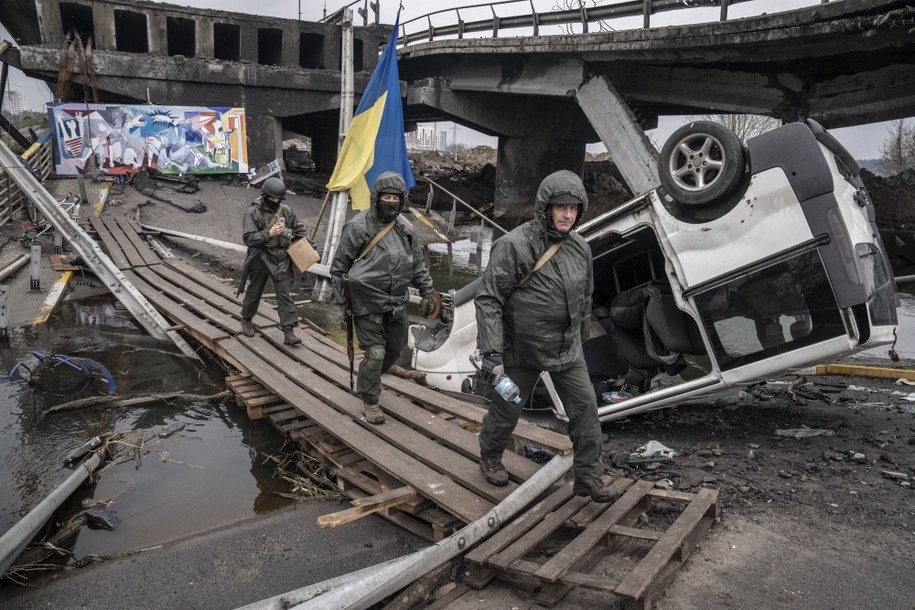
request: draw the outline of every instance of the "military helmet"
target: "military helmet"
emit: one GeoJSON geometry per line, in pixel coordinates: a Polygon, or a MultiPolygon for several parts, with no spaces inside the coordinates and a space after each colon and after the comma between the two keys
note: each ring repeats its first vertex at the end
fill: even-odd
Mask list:
{"type": "Polygon", "coordinates": [[[286,187],[284,182],[279,178],[275,177],[271,177],[265,180],[261,188],[262,194],[285,200],[286,194],[286,187]]]}

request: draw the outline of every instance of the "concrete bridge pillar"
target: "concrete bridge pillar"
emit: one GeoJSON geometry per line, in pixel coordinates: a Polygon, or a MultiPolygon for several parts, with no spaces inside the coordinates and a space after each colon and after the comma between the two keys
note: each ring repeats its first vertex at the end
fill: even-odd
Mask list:
{"type": "Polygon", "coordinates": [[[339,138],[338,133],[338,121],[335,116],[333,119],[316,121],[312,130],[307,134],[311,137],[312,151],[312,158],[315,162],[317,171],[332,172],[336,164],[338,153],[339,138]]]}
{"type": "Polygon", "coordinates": [[[563,169],[569,170],[581,175],[584,167],[585,142],[580,140],[547,139],[531,137],[512,137],[500,136],[498,144],[495,192],[494,199],[494,216],[512,224],[529,219],[537,190],[542,180],[550,173],[563,169]]]}
{"type": "Polygon", "coordinates": [[[247,148],[249,165],[259,170],[271,161],[282,158],[282,127],[281,120],[268,115],[262,115],[246,114],[247,148]]]}

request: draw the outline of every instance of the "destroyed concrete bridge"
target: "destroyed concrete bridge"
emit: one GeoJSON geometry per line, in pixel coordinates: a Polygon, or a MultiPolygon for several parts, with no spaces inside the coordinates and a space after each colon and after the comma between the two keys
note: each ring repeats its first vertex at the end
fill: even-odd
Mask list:
{"type": "MultiPolygon", "coordinates": [[[[495,200],[498,207],[529,200],[541,177],[556,168],[581,169],[586,143],[603,141],[634,193],[656,186],[654,148],[641,130],[655,126],[659,114],[760,113],[787,121],[811,117],[831,128],[907,117],[915,114],[915,36],[909,32],[915,13],[905,0],[835,0],[799,10],[727,21],[728,6],[743,0],[701,0],[690,7],[720,7],[720,22],[650,29],[651,15],[683,6],[678,1],[621,1],[580,11],[534,13],[466,23],[455,10],[454,26],[433,27],[426,17],[403,24],[400,71],[407,84],[405,120],[450,120],[500,138],[495,200]],[[548,36],[498,37],[504,29],[575,23],[587,33],[589,23],[642,15],[642,29],[548,36]],[[464,32],[492,32],[488,38],[463,38],[464,32]]],[[[233,105],[247,108],[250,161],[256,166],[279,156],[283,129],[310,136],[318,168],[330,169],[335,162],[340,98],[340,25],[263,17],[153,3],[112,0],[51,1],[13,0],[0,18],[19,44],[1,59],[53,84],[60,81],[62,44],[75,33],[93,43],[85,61],[95,75],[101,102],[145,101],[177,105],[233,105]]],[[[356,95],[361,92],[390,28],[386,25],[355,27],[356,95]]],[[[71,61],[74,82],[87,82],[86,74],[71,61]]]]}

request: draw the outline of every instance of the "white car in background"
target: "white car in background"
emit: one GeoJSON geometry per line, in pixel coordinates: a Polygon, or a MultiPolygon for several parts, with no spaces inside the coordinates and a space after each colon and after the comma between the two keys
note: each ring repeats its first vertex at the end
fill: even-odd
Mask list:
{"type": "MultiPolygon", "coordinates": [[[[733,133],[717,123],[695,122],[677,129],[659,153],[661,186],[581,225],[578,230],[592,246],[595,282],[592,337],[583,347],[598,397],[600,420],[606,421],[675,404],[895,341],[898,299],[894,280],[874,220],[874,209],[851,155],[815,121],[785,125],[750,139],[745,147],[733,133]],[[640,394],[604,405],[600,394],[624,376],[644,378],[640,394]]],[[[425,373],[430,385],[446,391],[485,394],[469,359],[477,344],[473,299],[478,281],[452,293],[453,310],[449,329],[411,328],[414,368],[425,373]]],[[[551,408],[562,419],[565,413],[545,374],[527,408],[551,408]]]]}

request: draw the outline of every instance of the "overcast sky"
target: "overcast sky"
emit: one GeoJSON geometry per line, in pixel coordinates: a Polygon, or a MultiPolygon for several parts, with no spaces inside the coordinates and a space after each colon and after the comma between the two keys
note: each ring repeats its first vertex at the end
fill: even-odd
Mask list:
{"type": "MultiPolygon", "coordinates": [[[[247,0],[180,0],[169,3],[202,8],[213,8],[233,12],[250,13],[294,19],[301,13],[301,19],[312,21],[321,19],[326,13],[332,13],[347,3],[342,0],[261,0],[254,2],[247,0]]],[[[878,158],[881,141],[887,136],[888,123],[877,123],[832,131],[857,159],[878,158]]],[[[820,4],[820,0],[753,0],[729,6],[729,19],[782,11],[820,4]]],[[[425,27],[425,20],[412,27],[408,22],[412,19],[428,14],[432,5],[436,11],[480,3],[479,0],[437,0],[433,3],[426,0],[402,0],[401,22],[411,31],[425,27]]],[[[8,90],[21,92],[26,99],[26,107],[37,109],[52,98],[50,92],[44,83],[29,78],[13,68],[9,75],[8,90]]],[[[650,23],[655,27],[690,22],[716,21],[720,13],[717,7],[676,10],[653,15],[650,23]]],[[[648,132],[659,148],[672,131],[682,124],[684,117],[662,117],[658,129],[648,132]]],[[[459,126],[456,132],[457,142],[468,145],[485,144],[494,145],[495,140],[459,126]]],[[[393,23],[399,5],[395,0],[377,0],[380,4],[380,19],[382,23],[393,23]]],[[[505,4],[497,7],[497,15],[506,16],[529,10],[530,0],[519,0],[518,4],[505,4]]],[[[538,11],[548,11],[559,5],[577,5],[576,0],[532,0],[538,11]]],[[[476,9],[461,9],[461,16],[465,21],[492,16],[491,10],[487,6],[476,9]]],[[[641,17],[629,20],[615,20],[611,24],[614,29],[641,27],[641,17]]],[[[434,24],[453,23],[457,20],[453,10],[432,17],[434,24]]],[[[358,0],[352,5],[354,9],[367,5],[369,0],[358,0]]],[[[525,34],[524,30],[507,30],[505,36],[525,34]]],[[[1,24],[0,38],[12,40],[1,24]]],[[[558,26],[542,29],[541,33],[559,32],[558,26]]],[[[362,25],[362,18],[356,15],[356,25],[362,25]]],[[[591,31],[596,31],[593,23],[591,31]]]]}

